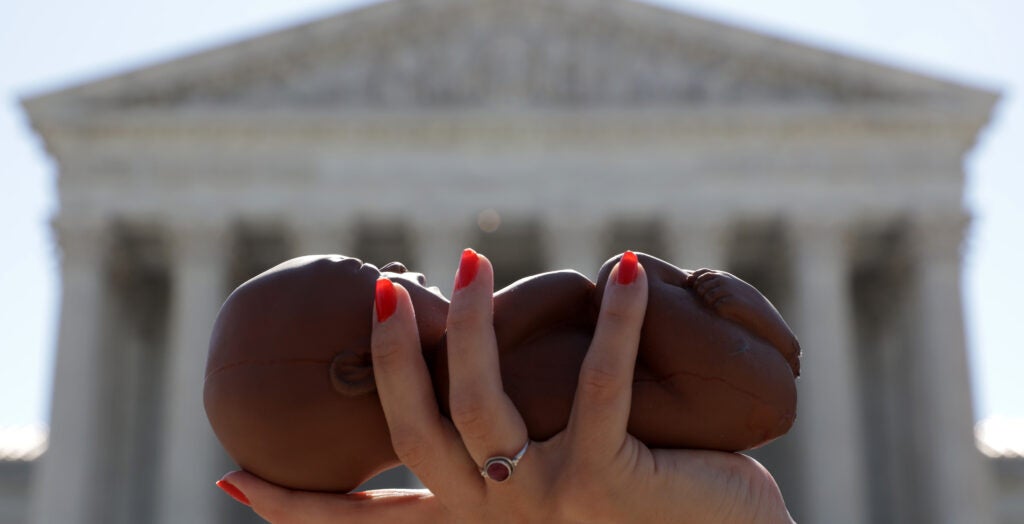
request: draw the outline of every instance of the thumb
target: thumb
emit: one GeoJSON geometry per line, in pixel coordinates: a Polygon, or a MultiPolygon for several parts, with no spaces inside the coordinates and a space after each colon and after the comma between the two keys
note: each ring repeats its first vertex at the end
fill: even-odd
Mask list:
{"type": "Polygon", "coordinates": [[[245,471],[228,472],[216,485],[241,503],[248,505],[262,518],[274,524],[300,523],[307,524],[353,523],[372,522],[418,523],[437,522],[441,520],[443,508],[428,490],[383,490],[349,494],[337,494],[292,490],[269,483],[245,471]]]}

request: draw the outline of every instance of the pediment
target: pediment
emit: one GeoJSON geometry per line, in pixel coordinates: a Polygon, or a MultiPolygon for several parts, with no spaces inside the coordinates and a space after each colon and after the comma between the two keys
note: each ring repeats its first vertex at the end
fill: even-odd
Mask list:
{"type": "Polygon", "coordinates": [[[107,108],[235,108],[254,111],[269,108],[306,108],[312,110],[395,110],[526,106],[544,108],[645,107],[787,102],[837,104],[882,100],[891,101],[984,94],[957,85],[753,33],[749,31],[626,0],[394,0],[40,98],[56,102],[107,108]]]}

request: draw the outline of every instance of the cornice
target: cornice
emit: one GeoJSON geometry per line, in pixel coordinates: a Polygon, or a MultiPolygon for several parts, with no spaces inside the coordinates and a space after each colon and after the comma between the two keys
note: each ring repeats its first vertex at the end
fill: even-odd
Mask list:
{"type": "Polygon", "coordinates": [[[35,123],[47,143],[54,146],[66,141],[101,140],[130,137],[136,140],[154,139],[233,140],[353,144],[370,145],[420,144],[426,146],[483,143],[550,143],[630,146],[671,142],[690,137],[703,139],[784,136],[788,139],[845,136],[905,136],[927,141],[928,137],[960,145],[961,152],[970,148],[982,126],[987,123],[987,116],[948,107],[875,104],[856,107],[804,106],[785,107],[772,105],[632,110],[598,109],[586,111],[517,111],[489,110],[457,112],[354,112],[210,110],[205,112],[158,110],[66,112],[35,123]]]}

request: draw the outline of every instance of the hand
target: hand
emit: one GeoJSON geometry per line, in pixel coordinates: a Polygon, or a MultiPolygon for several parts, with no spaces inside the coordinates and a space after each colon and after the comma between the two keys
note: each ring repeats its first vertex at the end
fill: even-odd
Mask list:
{"type": "Polygon", "coordinates": [[[389,522],[589,522],[791,522],[779,491],[770,474],[754,460],[741,454],[693,450],[652,450],[626,432],[631,398],[634,365],[647,298],[646,274],[632,256],[624,256],[609,278],[595,335],[581,369],[574,405],[567,428],[546,442],[532,442],[506,482],[481,477],[480,468],[490,456],[512,457],[528,441],[525,423],[502,388],[492,318],[493,269],[486,258],[467,250],[457,275],[448,321],[451,421],[439,414],[427,369],[420,351],[413,309],[407,291],[387,280],[379,280],[372,348],[375,378],[396,453],[430,490],[387,490],[341,495],[296,492],[274,486],[244,472],[229,473],[223,480],[241,491],[257,513],[274,523],[389,522]]]}

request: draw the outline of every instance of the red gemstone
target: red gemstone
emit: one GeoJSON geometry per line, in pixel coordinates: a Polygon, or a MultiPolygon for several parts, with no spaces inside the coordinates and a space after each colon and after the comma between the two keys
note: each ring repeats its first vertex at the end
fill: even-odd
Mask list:
{"type": "Polygon", "coordinates": [[[500,482],[507,480],[511,473],[511,470],[509,466],[503,462],[497,461],[487,466],[487,474],[490,479],[500,482]]]}

